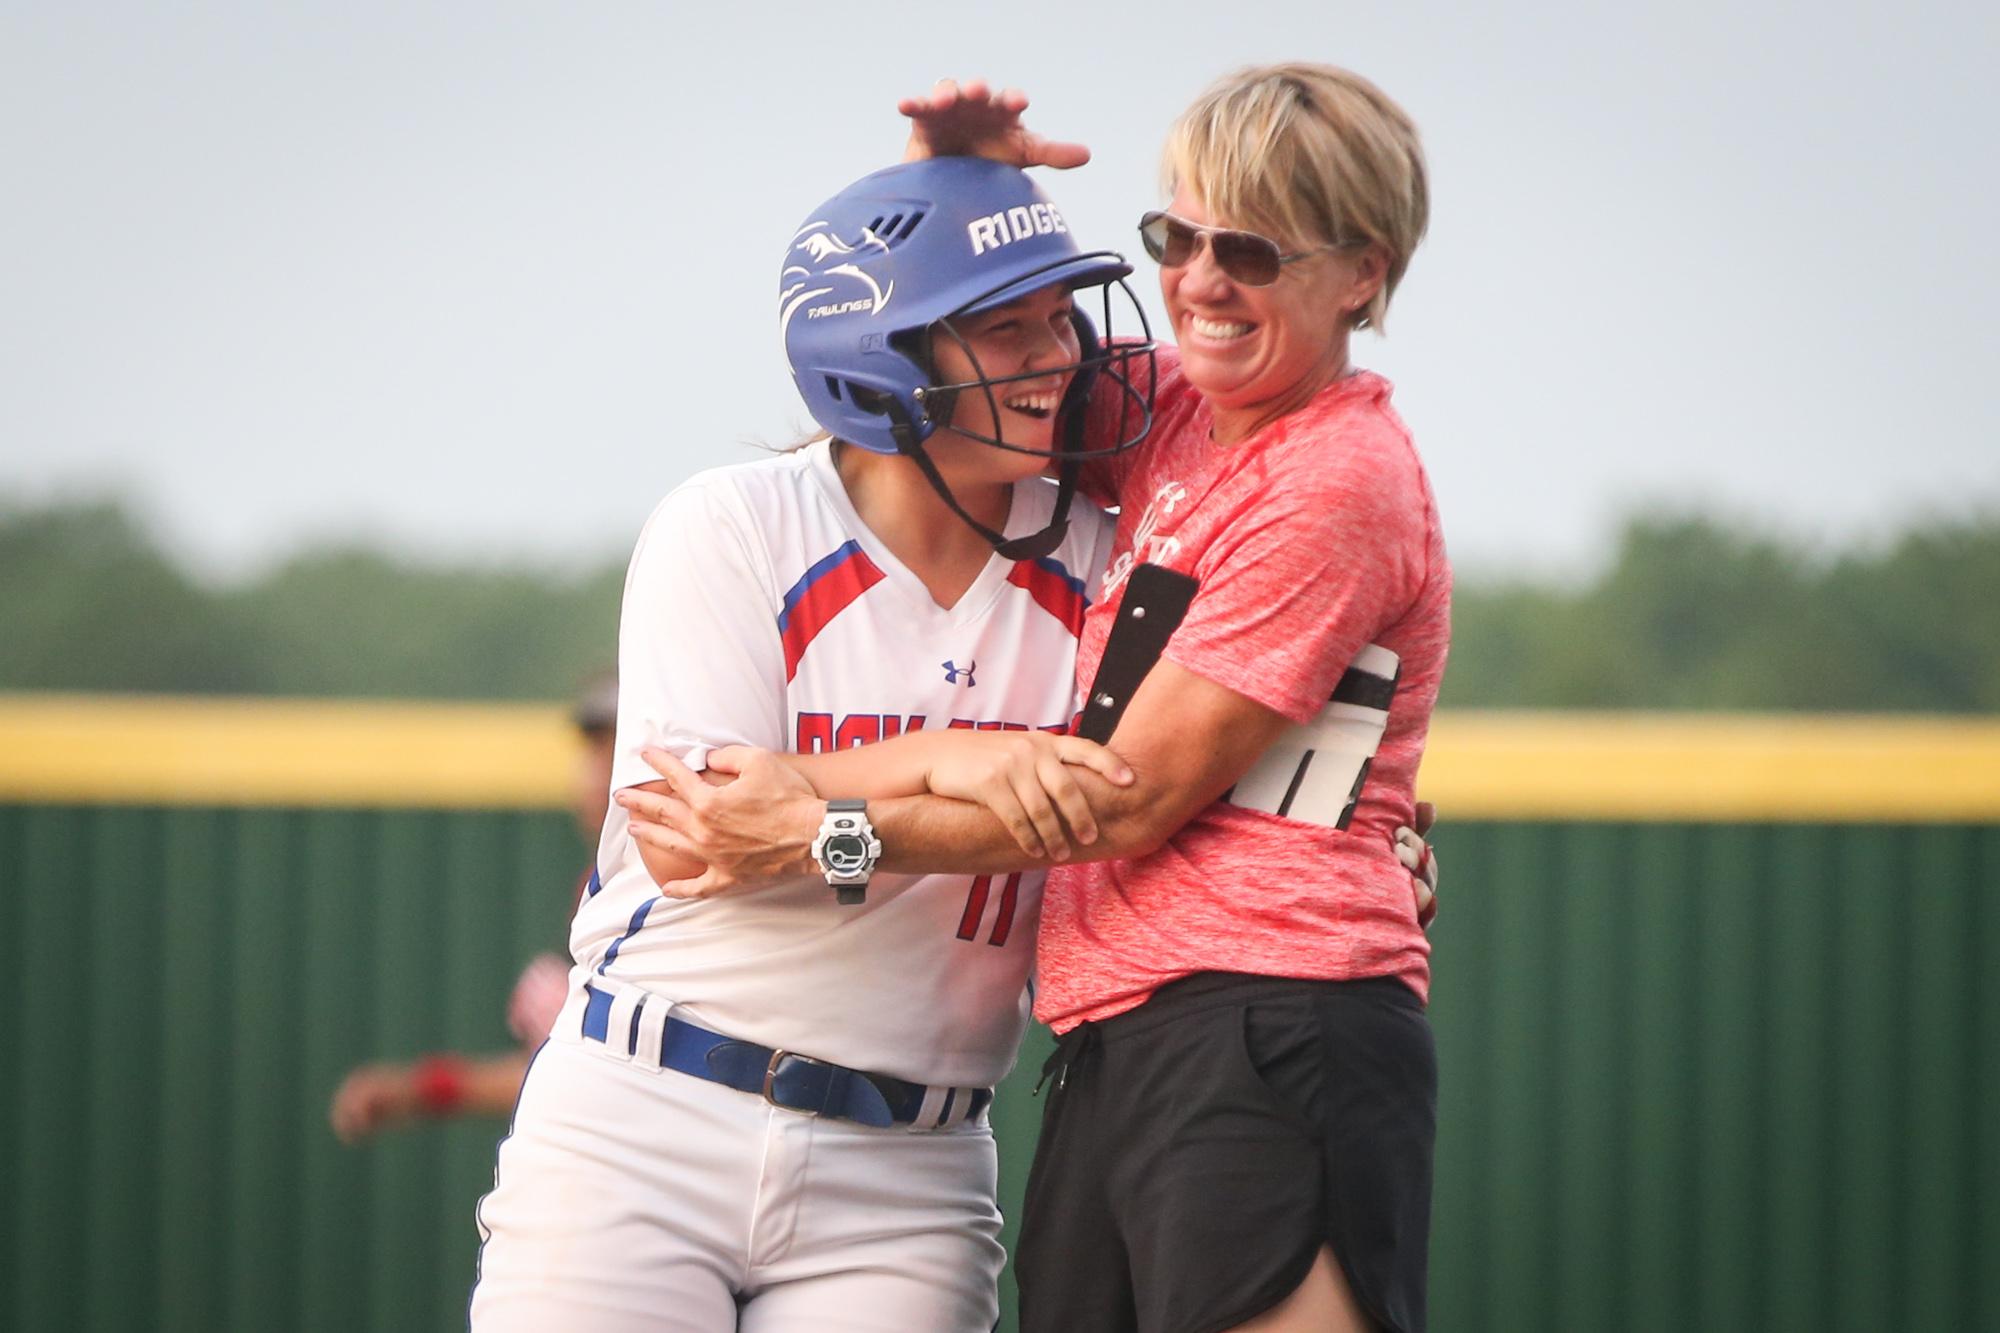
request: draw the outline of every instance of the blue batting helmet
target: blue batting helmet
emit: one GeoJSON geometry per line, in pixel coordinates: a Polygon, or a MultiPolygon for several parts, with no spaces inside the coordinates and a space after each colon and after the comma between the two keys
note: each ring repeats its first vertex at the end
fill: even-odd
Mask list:
{"type": "MultiPolygon", "coordinates": [[[[1080,249],[1060,211],[1022,170],[980,158],[932,158],[879,170],[819,205],[788,246],[778,290],[784,349],[806,408],[834,436],[881,455],[909,451],[895,436],[900,423],[922,441],[940,424],[926,403],[937,396],[921,338],[910,337],[951,316],[984,311],[1059,281],[1075,288],[1116,283],[1133,270],[1116,251],[1080,249]]],[[[1095,331],[1083,322],[1085,362],[1102,357],[1095,331]]]]}
{"type": "MultiPolygon", "coordinates": [[[[780,285],[781,332],[794,380],[814,419],[835,437],[865,450],[913,456],[955,511],[972,523],[941,483],[921,444],[949,419],[949,402],[967,389],[987,392],[1010,376],[942,386],[934,382],[925,332],[936,326],[954,337],[950,317],[981,312],[1054,284],[1105,289],[1105,320],[1110,321],[1110,290],[1132,271],[1116,252],[1081,250],[1060,211],[1022,170],[977,158],[948,157],[901,164],[869,175],[822,204],[798,230],[787,249],[780,285]]],[[[1067,462],[1130,448],[1150,425],[1152,376],[1146,375],[1143,394],[1126,369],[1136,357],[1151,362],[1152,343],[1145,339],[1106,345],[1080,311],[1075,317],[1082,351],[1064,407],[1066,445],[1056,455],[1067,462]],[[1082,404],[1101,376],[1124,399],[1119,440],[1087,451],[1081,447],[1082,404]]],[[[1020,448],[996,437],[973,436],[1001,448],[1020,448]]],[[[975,523],[1004,552],[1003,539],[975,523]]],[[[1131,300],[1142,330],[1145,316],[1131,300]]]]}

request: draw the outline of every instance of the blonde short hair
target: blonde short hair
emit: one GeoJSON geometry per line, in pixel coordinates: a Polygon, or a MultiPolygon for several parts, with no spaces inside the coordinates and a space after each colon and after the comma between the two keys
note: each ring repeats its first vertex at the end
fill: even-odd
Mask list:
{"type": "Polygon", "coordinates": [[[1425,165],[1417,129],[1406,113],[1372,83],[1348,71],[1328,65],[1296,62],[1243,69],[1220,80],[1198,97],[1171,128],[1162,160],[1163,184],[1170,195],[1185,184],[1216,220],[1268,233],[1289,243],[1377,243],[1388,252],[1386,279],[1375,297],[1351,317],[1352,327],[1382,327],[1390,299],[1428,225],[1428,195],[1425,165]]]}

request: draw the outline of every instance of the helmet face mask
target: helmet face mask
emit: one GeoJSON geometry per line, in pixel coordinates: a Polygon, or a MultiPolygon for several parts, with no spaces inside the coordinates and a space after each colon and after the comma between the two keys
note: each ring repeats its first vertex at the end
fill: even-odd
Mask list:
{"type": "MultiPolygon", "coordinates": [[[[934,430],[950,429],[953,433],[999,450],[1051,459],[1059,454],[1080,461],[1112,456],[1136,445],[1144,434],[1151,406],[1124,368],[1132,361],[1152,358],[1150,338],[1105,347],[1089,318],[1073,307],[1069,316],[1078,353],[1067,365],[1029,369],[1011,374],[992,374],[986,368],[972,338],[962,332],[951,317],[940,321],[930,331],[931,339],[949,338],[972,370],[964,380],[944,381],[939,373],[934,352],[927,358],[933,382],[928,388],[918,388],[913,396],[924,405],[934,430]],[[1048,445],[1019,444],[1005,437],[1002,403],[1008,385],[1046,379],[1058,374],[1066,376],[1061,399],[1052,417],[1053,437],[1048,445]],[[1130,427],[1117,432],[1116,442],[1095,448],[1086,448],[1079,437],[1082,417],[1094,388],[1108,369],[1130,427]],[[989,434],[955,420],[956,405],[970,392],[981,395],[994,428],[989,434]]],[[[1114,283],[1134,310],[1141,332],[1150,333],[1143,311],[1121,278],[1114,283]]],[[[1102,293],[1108,305],[1113,284],[1105,284],[1102,293]]]]}
{"type": "Polygon", "coordinates": [[[796,385],[816,421],[834,437],[866,451],[912,457],[952,509],[1007,555],[1036,546],[1042,554],[1059,542],[1078,462],[1131,448],[1150,426],[1153,348],[1143,312],[1123,280],[1132,269],[1113,251],[1080,251],[1055,205],[1018,169],[978,159],[943,158],[895,166],[859,181],[816,210],[788,247],[780,288],[781,332],[796,385]],[[971,519],[950,493],[925,449],[925,442],[946,426],[959,435],[1011,452],[1049,456],[1059,462],[1063,484],[1056,521],[1032,539],[1005,539],[971,519]],[[1102,322],[1097,328],[1079,309],[1071,314],[1081,355],[1072,363],[991,377],[955,323],[1052,286],[1100,294],[1102,322]],[[1010,383],[1069,375],[1048,447],[1006,440],[1000,398],[1010,383]],[[1119,394],[1118,439],[1108,447],[1083,451],[1083,406],[1099,388],[1119,394]],[[974,370],[970,378],[940,384],[935,368],[935,339],[950,338],[974,370]],[[965,394],[983,394],[994,428],[991,434],[950,424],[965,394]],[[1129,305],[1142,338],[1110,344],[1096,332],[1110,329],[1114,292],[1129,305]]]}

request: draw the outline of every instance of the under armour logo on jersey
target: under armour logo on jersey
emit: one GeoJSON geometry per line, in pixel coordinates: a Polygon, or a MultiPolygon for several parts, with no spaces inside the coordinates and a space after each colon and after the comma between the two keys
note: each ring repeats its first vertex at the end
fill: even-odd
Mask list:
{"type": "Polygon", "coordinates": [[[964,684],[970,688],[976,684],[973,674],[977,663],[969,663],[963,668],[957,667],[953,661],[949,660],[942,664],[947,683],[958,684],[962,675],[964,684]]]}

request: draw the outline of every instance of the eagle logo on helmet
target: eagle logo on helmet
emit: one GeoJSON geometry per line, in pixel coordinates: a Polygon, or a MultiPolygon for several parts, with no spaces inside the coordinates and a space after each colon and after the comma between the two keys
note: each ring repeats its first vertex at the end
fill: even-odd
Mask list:
{"type": "MultiPolygon", "coordinates": [[[[805,250],[816,263],[823,263],[829,256],[855,254],[855,247],[847,245],[829,232],[812,229],[818,227],[826,227],[826,223],[814,223],[800,233],[801,239],[795,238],[794,249],[805,250]]],[[[872,237],[872,231],[864,230],[864,237],[872,237]]]]}
{"type": "Polygon", "coordinates": [[[858,244],[852,246],[838,238],[825,221],[814,221],[801,228],[792,241],[791,254],[803,254],[811,267],[795,262],[786,265],[780,280],[787,284],[781,292],[781,336],[803,306],[808,319],[855,313],[879,314],[888,304],[895,290],[893,278],[885,288],[847,257],[866,253],[871,246],[886,254],[890,247],[870,228],[864,228],[858,244]],[[859,283],[867,294],[808,307],[806,303],[822,296],[835,295],[837,284],[814,286],[830,279],[844,279],[859,283]],[[843,261],[828,265],[829,260],[843,261]]]}

